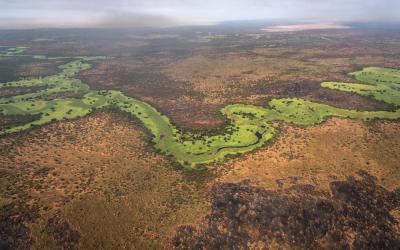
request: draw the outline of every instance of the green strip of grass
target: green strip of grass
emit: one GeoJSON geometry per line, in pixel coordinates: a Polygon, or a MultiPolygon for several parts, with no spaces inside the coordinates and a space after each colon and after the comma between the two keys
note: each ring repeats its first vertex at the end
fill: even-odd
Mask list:
{"type": "Polygon", "coordinates": [[[351,76],[362,82],[368,83],[367,84],[355,83],[331,82],[324,82],[320,85],[327,88],[356,93],[364,96],[368,96],[377,100],[383,101],[387,103],[395,105],[396,107],[400,107],[400,70],[384,68],[374,67],[368,67],[359,71],[353,72],[349,74],[351,76]]]}
{"type": "Polygon", "coordinates": [[[0,46],[0,57],[3,56],[12,56],[20,54],[24,52],[27,48],[27,47],[18,46],[20,47],[5,46],[0,46]]]}
{"type": "MultiPolygon", "coordinates": [[[[97,109],[112,106],[130,114],[141,121],[153,136],[154,147],[159,151],[175,158],[181,165],[192,168],[205,164],[222,161],[227,156],[249,152],[262,146],[274,136],[276,129],[271,126],[271,121],[280,121],[300,125],[311,125],[320,123],[333,116],[346,118],[367,120],[374,119],[400,119],[400,108],[394,112],[384,111],[361,111],[342,109],[302,99],[292,98],[273,99],[264,107],[251,105],[237,104],[225,106],[221,111],[229,122],[225,129],[224,133],[212,136],[202,136],[194,134],[183,134],[173,125],[168,118],[146,103],[125,95],[118,91],[91,91],[88,85],[74,78],[77,73],[91,67],[89,61],[99,59],[103,57],[78,57],[72,61],[59,67],[59,74],[41,78],[4,83],[0,83],[0,87],[21,87],[46,86],[45,89],[32,93],[5,98],[0,98],[0,111],[5,115],[41,115],[38,119],[29,123],[0,131],[0,135],[22,131],[37,126],[57,121],[82,117],[97,109]],[[82,98],[74,98],[48,99],[51,95],[62,92],[72,92],[84,94],[82,98]]],[[[320,86],[345,91],[350,91],[392,104],[396,106],[400,106],[400,71],[395,69],[375,68],[367,68],[350,74],[358,80],[367,83],[363,84],[324,82],[320,86]]]]}

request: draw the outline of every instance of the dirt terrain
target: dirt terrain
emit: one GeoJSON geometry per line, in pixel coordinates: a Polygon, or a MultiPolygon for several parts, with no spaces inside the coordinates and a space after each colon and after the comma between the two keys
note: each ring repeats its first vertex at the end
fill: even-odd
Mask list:
{"type": "Polygon", "coordinates": [[[248,155],[239,160],[236,159],[226,163],[229,170],[221,177],[220,182],[238,182],[249,179],[261,186],[267,188],[276,188],[293,179],[305,183],[328,188],[329,182],[337,178],[342,179],[349,175],[353,175],[360,170],[365,170],[377,177],[381,184],[390,189],[395,188],[398,184],[399,173],[397,169],[400,158],[400,139],[397,135],[400,131],[399,122],[378,122],[368,123],[332,118],[324,124],[310,127],[299,127],[287,126],[270,146],[248,155]],[[381,157],[385,155],[391,157],[381,157]]]}
{"type": "Polygon", "coordinates": [[[1,222],[5,227],[1,235],[1,243],[8,245],[12,249],[23,249],[33,243],[37,249],[52,249],[55,245],[65,249],[75,249],[78,245],[84,249],[108,249],[112,246],[146,248],[160,246],[162,240],[166,240],[176,224],[191,223],[207,210],[207,201],[202,192],[208,173],[200,174],[186,173],[168,164],[168,160],[152,151],[142,130],[125,116],[108,111],[98,113],[79,120],[55,124],[18,135],[0,138],[1,192],[1,203],[2,207],[1,222]],[[16,241],[2,242],[10,237],[16,241]]]}
{"type": "MultiPolygon", "coordinates": [[[[205,170],[193,171],[182,169],[169,157],[154,150],[149,133],[139,122],[116,110],[105,109],[78,119],[52,123],[22,132],[0,137],[0,249],[203,249],[316,249],[334,247],[341,249],[395,249],[399,247],[400,221],[399,195],[400,121],[376,120],[368,122],[330,117],[326,123],[310,126],[296,126],[277,122],[273,124],[281,132],[259,150],[228,159],[222,163],[206,165],[205,170]]],[[[140,31],[124,30],[73,30],[0,31],[0,46],[29,46],[25,54],[53,56],[106,56],[106,59],[94,61],[93,67],[80,73],[79,78],[95,90],[120,90],[126,95],[149,103],[171,119],[174,124],[183,131],[194,131],[209,135],[218,132],[226,123],[219,110],[228,104],[238,103],[264,105],[272,98],[298,97],[347,109],[368,110],[394,110],[393,106],[364,96],[320,87],[322,81],[357,82],[346,74],[368,66],[400,68],[400,32],[375,29],[312,30],[283,33],[262,31],[260,27],[212,27],[205,27],[140,31]]],[[[59,71],[58,66],[69,61],[65,59],[46,61],[37,59],[0,57],[0,82],[51,75],[59,71]]],[[[0,115],[0,129],[28,122],[38,117],[0,115]]],[[[25,88],[7,88],[0,92],[1,97],[33,91],[25,88]]]]}
{"type": "Polygon", "coordinates": [[[263,29],[264,31],[269,32],[295,32],[299,31],[318,30],[341,29],[347,29],[351,28],[351,27],[337,23],[307,23],[305,24],[286,25],[280,26],[274,26],[263,29]]]}
{"type": "MultiPolygon", "coordinates": [[[[396,68],[400,67],[397,59],[400,54],[400,50],[394,41],[399,37],[396,33],[380,34],[349,30],[338,31],[317,31],[296,34],[296,39],[291,39],[290,35],[273,35],[263,34],[257,40],[246,34],[231,37],[226,36],[215,38],[208,43],[198,43],[196,48],[178,47],[179,51],[168,48],[161,52],[154,48],[153,53],[139,56],[129,60],[116,58],[100,62],[92,69],[81,74],[81,78],[93,88],[101,89],[108,88],[117,89],[150,103],[168,116],[179,126],[189,130],[212,130],[224,122],[219,112],[219,108],[232,103],[265,104],[268,98],[293,96],[305,98],[345,108],[352,108],[366,110],[391,109],[388,105],[354,94],[346,93],[320,88],[319,83],[325,81],[340,81],[355,82],[345,74],[365,66],[376,65],[396,68]]],[[[189,42],[192,46],[197,44],[189,42]]]]}

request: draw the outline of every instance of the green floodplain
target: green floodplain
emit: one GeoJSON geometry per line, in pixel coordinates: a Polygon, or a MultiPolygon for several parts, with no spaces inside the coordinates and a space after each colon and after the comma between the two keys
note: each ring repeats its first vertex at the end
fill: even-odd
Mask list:
{"type": "MultiPolygon", "coordinates": [[[[192,133],[183,133],[166,117],[149,104],[125,95],[121,91],[105,90],[91,90],[89,86],[75,77],[78,72],[91,68],[90,61],[104,59],[104,57],[71,57],[69,62],[59,67],[59,74],[33,79],[24,79],[0,84],[0,88],[30,89],[34,91],[28,93],[0,98],[0,112],[4,115],[33,115],[36,119],[25,124],[6,128],[0,131],[0,136],[21,131],[52,122],[82,117],[89,114],[95,110],[106,107],[113,107],[130,114],[135,118],[139,119],[152,135],[152,142],[157,150],[172,157],[181,165],[190,168],[196,168],[200,165],[222,161],[227,155],[235,155],[248,152],[261,147],[274,136],[277,130],[272,124],[274,120],[299,125],[312,125],[321,123],[329,117],[339,117],[364,120],[381,119],[400,119],[400,70],[376,67],[369,67],[349,74],[361,83],[327,82],[320,83],[322,87],[355,93],[388,103],[395,107],[396,111],[362,111],[343,109],[298,98],[291,98],[273,99],[264,106],[259,106],[240,104],[229,105],[221,109],[221,113],[225,116],[228,122],[221,134],[209,136],[192,133]]],[[[21,47],[0,48],[0,56],[18,56],[27,48],[21,47]]],[[[33,56],[37,59],[49,60],[54,59],[43,56],[33,56]]]]}

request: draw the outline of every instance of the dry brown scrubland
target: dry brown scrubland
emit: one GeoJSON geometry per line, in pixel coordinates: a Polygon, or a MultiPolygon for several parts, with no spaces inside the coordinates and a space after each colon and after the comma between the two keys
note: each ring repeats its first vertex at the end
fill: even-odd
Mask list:
{"type": "MultiPolygon", "coordinates": [[[[146,135],[140,127],[129,121],[128,117],[107,112],[97,112],[96,114],[77,120],[54,124],[17,135],[1,138],[0,143],[2,151],[0,155],[1,175],[1,203],[5,205],[18,206],[15,216],[20,216],[18,211],[29,210],[38,218],[33,222],[25,221],[31,232],[24,236],[34,241],[34,249],[53,249],[54,245],[84,249],[137,248],[158,248],[173,232],[176,224],[191,223],[208,211],[207,202],[203,190],[206,186],[199,184],[209,177],[194,176],[174,168],[166,158],[153,152],[147,142],[146,135]],[[62,232],[72,230],[79,232],[77,240],[72,237],[62,238],[62,232]],[[68,227],[61,227],[62,223],[67,223],[68,227]]],[[[18,228],[9,234],[13,237],[24,231],[17,222],[9,221],[8,228],[18,228]]]]}
{"type": "Polygon", "coordinates": [[[399,185],[398,180],[400,176],[398,169],[398,163],[400,159],[400,139],[398,135],[400,127],[398,122],[379,121],[372,123],[368,123],[343,119],[332,118],[322,125],[303,127],[285,126],[273,144],[254,153],[245,156],[240,159],[232,160],[226,163],[228,167],[226,172],[219,178],[219,182],[238,182],[248,179],[258,186],[266,188],[276,188],[298,183],[307,183],[327,188],[330,181],[343,178],[349,175],[353,175],[360,170],[365,170],[378,178],[379,182],[387,188],[392,189],[399,185]]]}
{"type": "MultiPolygon", "coordinates": [[[[168,158],[154,152],[142,127],[124,116],[107,110],[76,120],[53,124],[22,133],[0,138],[0,231],[1,239],[14,249],[53,249],[57,248],[72,249],[143,249],[170,246],[195,246],[203,236],[210,244],[219,243],[215,238],[225,233],[244,240],[229,242],[235,246],[244,243],[252,250],[267,246],[273,248],[296,249],[283,235],[289,235],[308,248],[315,242],[319,246],[341,246],[386,231],[369,226],[370,215],[379,214],[372,221],[382,221],[391,229],[388,242],[396,243],[399,225],[388,213],[399,219],[400,209],[392,210],[396,199],[390,200],[399,184],[400,138],[400,122],[376,121],[368,123],[343,119],[329,119],[326,123],[308,127],[301,127],[279,124],[281,132],[272,143],[259,150],[211,167],[207,172],[186,172],[173,166],[168,158]],[[320,201],[330,203],[334,209],[313,217],[328,219],[322,224],[337,227],[332,222],[341,219],[344,212],[336,208],[354,205],[339,198],[333,199],[332,183],[338,182],[361,193],[355,211],[363,216],[361,232],[346,231],[324,235],[325,231],[317,231],[302,221],[315,221],[308,218],[296,217],[301,211],[317,209],[320,201]],[[268,204],[276,205],[295,225],[291,227],[277,226],[281,235],[268,234],[270,242],[250,241],[240,233],[246,233],[258,240],[266,235],[257,233],[260,228],[251,221],[255,218],[267,222],[274,218],[252,208],[257,207],[269,212],[268,204]],[[350,175],[356,175],[359,170],[365,170],[376,178],[363,174],[361,179],[344,179],[350,175]],[[377,203],[386,205],[365,210],[363,206],[377,203]],[[243,220],[244,230],[240,231],[235,220],[243,220]],[[313,231],[319,238],[303,238],[313,231]],[[266,202],[271,194],[275,203],[266,202]]],[[[381,37],[350,30],[345,31],[301,33],[294,38],[286,35],[267,35],[261,40],[204,36],[187,42],[200,42],[175,53],[174,47],[134,57],[116,57],[97,62],[92,69],[82,73],[79,77],[93,88],[118,90],[152,104],[180,127],[189,130],[214,130],[225,121],[218,111],[227,103],[245,103],[263,105],[269,97],[296,96],[341,107],[371,110],[391,108],[365,97],[321,88],[318,84],[323,81],[351,81],[345,73],[370,65],[400,68],[398,34],[381,37]]],[[[135,36],[129,40],[110,44],[107,40],[85,44],[80,42],[68,43],[44,41],[29,51],[34,54],[52,53],[83,54],[89,52],[99,54],[132,52],[132,48],[139,48],[154,43],[150,38],[144,41],[135,36]]],[[[27,61],[23,63],[7,61],[3,76],[10,79],[20,76],[33,76],[53,73],[56,65],[27,61]],[[21,65],[11,73],[9,65],[21,65]]]]}
{"type": "MultiPolygon", "coordinates": [[[[93,88],[102,89],[107,88],[118,89],[129,95],[152,104],[163,113],[170,117],[175,124],[188,130],[210,130],[215,129],[224,122],[219,112],[220,108],[228,104],[241,103],[265,105],[267,98],[293,96],[305,98],[341,107],[372,110],[387,108],[384,103],[379,103],[358,95],[320,88],[319,83],[325,81],[354,81],[345,74],[365,66],[378,65],[384,67],[400,67],[398,60],[400,53],[396,35],[392,33],[386,37],[379,39],[372,33],[350,30],[339,31],[299,33],[295,36],[286,34],[262,34],[260,39],[227,37],[217,38],[207,43],[187,48],[183,47],[179,52],[175,50],[167,50],[133,58],[112,58],[99,63],[90,70],[82,73],[80,77],[93,88]]],[[[188,40],[185,44],[191,44],[188,40]]]]}

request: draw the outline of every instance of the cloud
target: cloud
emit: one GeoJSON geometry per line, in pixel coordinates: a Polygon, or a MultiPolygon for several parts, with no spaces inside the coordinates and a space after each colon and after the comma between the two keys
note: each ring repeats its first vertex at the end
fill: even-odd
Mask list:
{"type": "Polygon", "coordinates": [[[333,21],[368,21],[372,20],[393,21],[400,21],[400,1],[396,0],[332,0],[328,1],[320,0],[189,0],[85,0],[0,0],[0,27],[37,27],[46,26],[69,27],[112,27],[167,26],[185,24],[207,24],[215,22],[230,20],[269,19],[295,19],[333,21]]]}
{"type": "Polygon", "coordinates": [[[176,18],[171,17],[160,14],[156,14],[140,12],[134,13],[135,12],[113,11],[109,11],[102,15],[98,20],[93,26],[108,28],[120,28],[143,27],[165,27],[182,25],[186,24],[185,21],[180,20],[176,18]]]}
{"type": "Polygon", "coordinates": [[[19,17],[7,16],[0,17],[0,28],[6,29],[13,28],[21,29],[38,28],[46,27],[47,28],[81,28],[85,27],[104,28],[121,28],[144,27],[166,27],[184,25],[189,23],[174,17],[170,17],[162,14],[142,12],[132,12],[117,10],[95,10],[87,10],[83,11],[75,10],[63,10],[63,12],[59,14],[53,10],[45,10],[35,11],[34,16],[29,10],[20,11],[19,17]]]}

